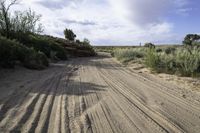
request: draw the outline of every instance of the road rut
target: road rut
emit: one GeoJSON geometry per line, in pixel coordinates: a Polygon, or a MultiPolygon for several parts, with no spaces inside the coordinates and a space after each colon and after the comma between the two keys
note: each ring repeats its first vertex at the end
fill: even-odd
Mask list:
{"type": "Polygon", "coordinates": [[[22,70],[17,72],[15,71],[0,79],[0,89],[1,93],[0,98],[0,132],[4,133],[11,132],[22,132],[26,133],[30,132],[45,133],[79,133],[83,132],[92,133],[159,133],[200,133],[200,93],[188,92],[183,96],[184,89],[179,87],[144,74],[138,73],[123,67],[112,59],[110,56],[102,56],[90,58],[80,58],[65,62],[61,62],[52,65],[48,69],[41,71],[22,70]]]}

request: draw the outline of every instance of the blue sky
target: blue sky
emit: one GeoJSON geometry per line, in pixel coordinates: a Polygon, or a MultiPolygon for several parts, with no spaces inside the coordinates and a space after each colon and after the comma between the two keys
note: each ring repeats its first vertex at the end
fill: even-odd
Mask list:
{"type": "Polygon", "coordinates": [[[93,45],[138,45],[139,43],[152,42],[158,44],[168,44],[181,43],[185,35],[189,33],[200,33],[200,19],[199,15],[200,9],[200,0],[21,0],[20,4],[12,8],[12,10],[25,10],[30,8],[42,15],[42,22],[45,29],[44,33],[60,37],[64,37],[63,32],[64,28],[69,28],[73,30],[77,35],[79,39],[87,38],[91,41],[93,45]]]}

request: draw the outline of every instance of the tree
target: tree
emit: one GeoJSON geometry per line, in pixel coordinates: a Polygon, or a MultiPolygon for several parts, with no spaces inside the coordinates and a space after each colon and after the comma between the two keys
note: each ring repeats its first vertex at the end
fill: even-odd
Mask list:
{"type": "Polygon", "coordinates": [[[8,38],[22,40],[20,39],[26,36],[24,35],[29,35],[29,33],[39,33],[43,32],[43,28],[41,23],[39,23],[41,16],[42,15],[37,15],[35,12],[30,9],[23,12],[19,11],[14,12],[14,13],[11,17],[10,13],[11,14],[9,10],[11,6],[17,4],[18,0],[3,0],[4,1],[0,1],[0,34],[8,38]],[[10,3],[8,2],[10,1],[10,3]]]}
{"type": "Polygon", "coordinates": [[[12,6],[16,4],[17,4],[18,0],[11,0],[9,4],[7,6],[6,4],[6,0],[1,0],[0,3],[0,32],[1,34],[5,34],[6,37],[9,38],[11,29],[11,19],[9,11],[11,7],[12,6]]]}
{"type": "Polygon", "coordinates": [[[186,37],[184,39],[183,44],[187,46],[192,46],[193,44],[194,43],[200,41],[200,35],[194,34],[190,34],[186,35],[186,37]]]}
{"type": "Polygon", "coordinates": [[[41,23],[39,23],[41,16],[42,15],[37,15],[35,12],[30,9],[28,10],[23,12],[19,11],[17,11],[16,10],[15,15],[12,19],[12,30],[16,32],[29,33],[41,33],[43,32],[43,28],[41,23]]]}
{"type": "Polygon", "coordinates": [[[74,41],[76,37],[76,36],[72,30],[70,29],[65,29],[64,32],[65,38],[70,41],[74,41]]]}

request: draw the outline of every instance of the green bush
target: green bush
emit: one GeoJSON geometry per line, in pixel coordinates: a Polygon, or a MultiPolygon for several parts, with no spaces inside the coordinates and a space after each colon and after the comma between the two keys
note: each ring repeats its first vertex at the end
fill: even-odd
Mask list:
{"type": "Polygon", "coordinates": [[[49,64],[47,57],[43,53],[39,52],[37,52],[32,48],[33,49],[28,48],[25,46],[14,40],[10,40],[3,37],[0,37],[0,66],[7,68],[12,68],[15,66],[15,62],[18,61],[20,61],[25,67],[33,69],[42,69],[48,66],[49,64]]]}
{"type": "Polygon", "coordinates": [[[158,53],[153,49],[149,49],[147,52],[145,60],[145,64],[149,67],[158,72],[173,73],[178,73],[182,75],[183,76],[198,76],[196,75],[200,74],[200,49],[198,48],[194,48],[188,49],[184,48],[180,48],[173,53],[158,53]]]}
{"type": "Polygon", "coordinates": [[[193,49],[181,49],[177,51],[176,56],[176,61],[178,69],[178,70],[182,75],[187,76],[196,76],[200,71],[200,49],[196,48],[191,48],[193,49]]]}
{"type": "Polygon", "coordinates": [[[138,58],[143,58],[145,56],[145,52],[144,49],[137,48],[133,48],[131,49],[118,49],[114,50],[113,55],[119,60],[124,63],[125,63],[138,58]]]}
{"type": "Polygon", "coordinates": [[[68,55],[67,54],[66,50],[60,45],[56,42],[51,39],[48,38],[44,36],[38,35],[30,35],[24,40],[23,41],[23,45],[24,43],[27,47],[31,48],[32,46],[36,51],[40,51],[44,53],[48,58],[51,58],[51,53],[53,52],[57,54],[55,54],[56,58],[57,58],[61,60],[67,60],[68,55]]]}
{"type": "Polygon", "coordinates": [[[55,53],[55,57],[61,60],[67,60],[68,58],[66,50],[61,46],[60,45],[56,43],[54,44],[52,44],[54,43],[50,44],[51,51],[50,52],[50,56],[53,51],[55,53]]]}
{"type": "Polygon", "coordinates": [[[7,68],[12,68],[14,67],[16,58],[15,53],[15,45],[17,45],[17,42],[15,41],[7,40],[6,38],[0,37],[0,66],[7,68]]]}
{"type": "Polygon", "coordinates": [[[158,67],[156,71],[160,72],[171,73],[175,73],[176,71],[176,63],[175,59],[173,55],[169,55],[165,53],[160,53],[162,54],[158,55],[160,60],[158,61],[160,61],[159,64],[159,69],[158,67]]]}
{"type": "Polygon", "coordinates": [[[155,48],[155,45],[152,43],[145,43],[144,47],[153,48],[155,48]]]}
{"type": "Polygon", "coordinates": [[[159,55],[156,51],[155,49],[151,48],[152,49],[148,49],[147,52],[145,59],[145,64],[149,67],[155,70],[159,69],[160,67],[160,59],[159,55]]]}
{"type": "Polygon", "coordinates": [[[23,44],[25,44],[27,47],[32,48],[32,47],[37,51],[41,51],[48,57],[50,57],[50,54],[51,48],[48,41],[43,39],[43,38],[38,37],[33,35],[29,35],[25,43],[24,41],[23,44]]]}
{"type": "Polygon", "coordinates": [[[159,51],[159,53],[154,49],[148,49],[146,56],[145,61],[146,66],[150,67],[152,69],[157,72],[173,73],[176,72],[176,62],[175,58],[173,54],[170,55],[163,52],[161,54],[159,51]]]}
{"type": "MultiPolygon", "coordinates": [[[[82,57],[95,56],[96,54],[96,53],[93,47],[91,46],[89,41],[88,40],[80,41],[72,42],[74,41],[69,41],[65,39],[55,37],[46,35],[42,36],[42,37],[47,39],[48,41],[55,42],[52,44],[56,44],[61,47],[66,51],[67,51],[67,58],[68,56],[75,57],[82,57]]],[[[53,53],[55,52],[54,50],[53,53]]],[[[56,53],[58,53],[57,51],[56,53]]]]}
{"type": "Polygon", "coordinates": [[[23,62],[23,65],[28,68],[31,69],[43,69],[47,67],[48,67],[49,63],[47,58],[45,54],[41,52],[37,52],[33,49],[30,49],[25,58],[23,62]]]}
{"type": "Polygon", "coordinates": [[[173,54],[176,50],[176,48],[172,47],[168,47],[165,49],[165,53],[168,54],[173,54]]]}
{"type": "Polygon", "coordinates": [[[160,48],[156,48],[156,52],[159,53],[164,51],[160,48]]]}

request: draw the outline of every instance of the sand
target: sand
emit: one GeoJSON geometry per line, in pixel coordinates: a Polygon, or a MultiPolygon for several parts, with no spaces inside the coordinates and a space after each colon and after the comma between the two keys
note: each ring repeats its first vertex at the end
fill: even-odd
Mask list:
{"type": "Polygon", "coordinates": [[[175,83],[170,82],[158,76],[128,68],[122,66],[108,55],[101,55],[97,57],[73,59],[69,61],[52,64],[48,69],[41,71],[34,71],[19,67],[14,70],[1,70],[0,85],[0,132],[25,132],[50,133],[66,133],[70,132],[75,133],[85,132],[104,133],[135,133],[139,132],[150,133],[163,133],[161,132],[180,133],[184,132],[193,133],[200,133],[200,94],[195,90],[190,90],[175,83]]]}

